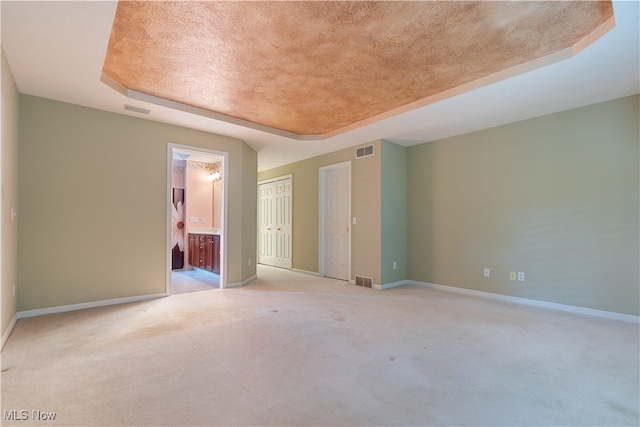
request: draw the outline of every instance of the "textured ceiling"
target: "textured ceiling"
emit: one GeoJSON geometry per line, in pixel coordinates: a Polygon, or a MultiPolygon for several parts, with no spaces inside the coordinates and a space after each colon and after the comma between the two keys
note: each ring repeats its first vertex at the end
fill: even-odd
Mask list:
{"type": "Polygon", "coordinates": [[[613,23],[612,2],[446,2],[315,2],[264,1],[260,2],[152,2],[120,1],[117,8],[102,74],[126,89],[198,108],[300,136],[330,136],[380,118],[433,102],[443,93],[572,47],[607,22],[613,23]]]}

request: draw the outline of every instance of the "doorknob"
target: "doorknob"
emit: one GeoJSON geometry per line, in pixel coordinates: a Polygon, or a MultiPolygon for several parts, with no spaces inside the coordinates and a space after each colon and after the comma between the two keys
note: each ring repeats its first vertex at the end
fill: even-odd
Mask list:
{"type": "Polygon", "coordinates": [[[349,231],[349,227],[347,227],[346,229],[347,233],[349,231]]]}

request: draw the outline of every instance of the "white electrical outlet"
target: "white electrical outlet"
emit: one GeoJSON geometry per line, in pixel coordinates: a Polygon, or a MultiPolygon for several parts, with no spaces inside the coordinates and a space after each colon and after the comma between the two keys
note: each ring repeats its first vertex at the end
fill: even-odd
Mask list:
{"type": "Polygon", "coordinates": [[[395,270],[397,268],[397,264],[395,260],[393,263],[393,269],[395,270]]]}
{"type": "Polygon", "coordinates": [[[251,266],[251,259],[248,259],[248,266],[251,266]]]}
{"type": "Polygon", "coordinates": [[[484,268],[484,273],[483,271],[484,277],[490,277],[490,269],[488,268],[484,268]]]}
{"type": "Polygon", "coordinates": [[[198,218],[193,216],[189,217],[189,223],[198,223],[198,218]]]}
{"type": "Polygon", "coordinates": [[[13,284],[13,297],[15,297],[16,293],[16,286],[17,285],[13,284]]]}
{"type": "Polygon", "coordinates": [[[524,282],[525,280],[525,273],[523,272],[518,272],[517,276],[517,280],[521,282],[524,282]]]}
{"type": "Polygon", "coordinates": [[[512,271],[511,270],[509,277],[511,281],[515,281],[516,279],[516,272],[512,271]]]}

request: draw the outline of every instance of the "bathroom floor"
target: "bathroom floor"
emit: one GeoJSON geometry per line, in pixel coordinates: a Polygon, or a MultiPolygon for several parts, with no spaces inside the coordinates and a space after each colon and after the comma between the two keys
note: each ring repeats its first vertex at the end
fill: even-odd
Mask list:
{"type": "Polygon", "coordinates": [[[200,291],[220,288],[220,276],[210,272],[196,268],[191,270],[176,270],[171,272],[171,294],[176,294],[200,291]]]}

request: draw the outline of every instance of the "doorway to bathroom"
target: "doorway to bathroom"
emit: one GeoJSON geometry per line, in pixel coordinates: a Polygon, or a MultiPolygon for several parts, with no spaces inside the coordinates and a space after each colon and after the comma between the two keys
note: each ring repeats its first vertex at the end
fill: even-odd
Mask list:
{"type": "Polygon", "coordinates": [[[227,194],[228,182],[226,175],[228,160],[228,153],[201,148],[168,143],[167,249],[167,270],[166,293],[173,294],[223,288],[226,284],[226,254],[227,194]]]}

